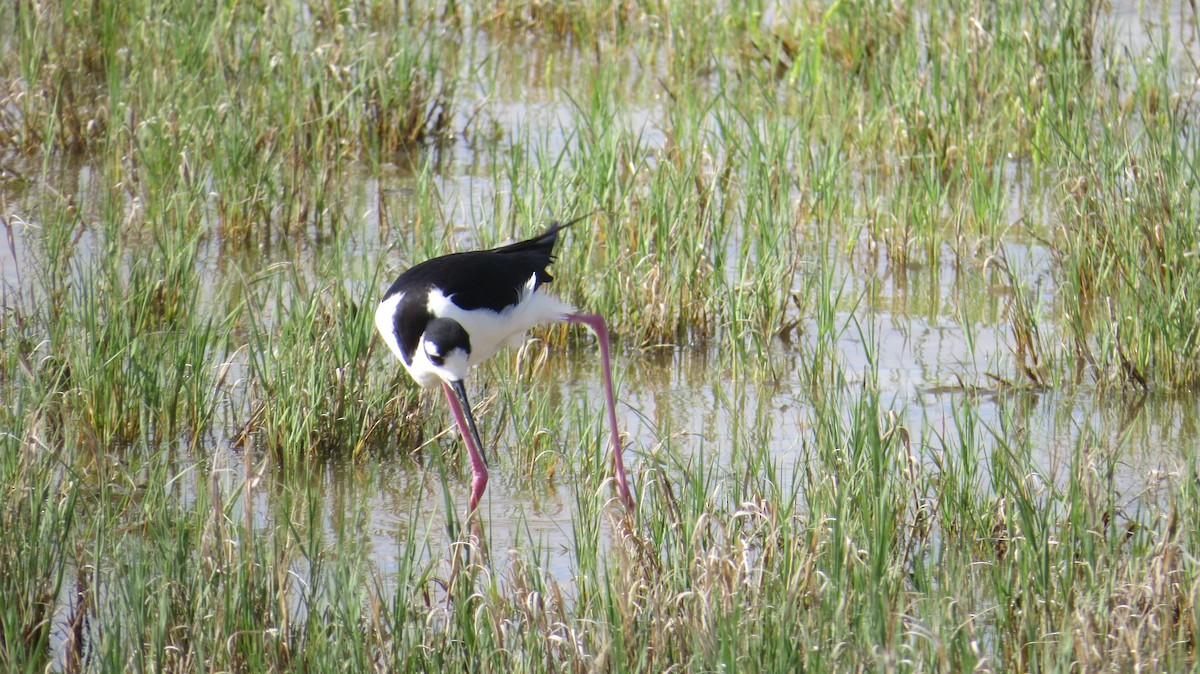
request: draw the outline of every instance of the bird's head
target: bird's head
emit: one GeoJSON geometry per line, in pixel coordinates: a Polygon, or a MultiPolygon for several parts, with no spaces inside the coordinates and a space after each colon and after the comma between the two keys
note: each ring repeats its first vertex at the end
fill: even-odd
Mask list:
{"type": "Polygon", "coordinates": [[[455,382],[464,380],[468,371],[471,346],[469,336],[461,324],[454,320],[446,318],[437,318],[430,321],[427,325],[419,346],[434,373],[442,380],[448,382],[455,382]]]}

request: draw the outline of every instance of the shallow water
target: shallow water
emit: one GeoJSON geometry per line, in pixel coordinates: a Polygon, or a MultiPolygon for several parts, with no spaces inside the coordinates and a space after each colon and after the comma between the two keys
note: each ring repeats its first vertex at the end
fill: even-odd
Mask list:
{"type": "MultiPolygon", "coordinates": [[[[1086,390],[1045,393],[966,392],[931,382],[954,368],[907,357],[915,352],[936,354],[963,348],[951,336],[906,322],[905,330],[880,330],[883,360],[897,365],[880,368],[880,399],[902,419],[914,440],[914,451],[927,468],[944,447],[957,447],[955,410],[967,400],[983,425],[999,430],[1003,422],[1022,429],[1040,471],[1039,480],[1064,481],[1071,462],[1080,450],[1095,455],[1099,470],[1115,460],[1113,483],[1121,506],[1131,509],[1156,501],[1160,479],[1190,462],[1200,447],[1196,431],[1200,404],[1195,398],[1098,398],[1086,390]]],[[[654,352],[625,352],[618,358],[619,418],[626,439],[626,462],[633,476],[642,475],[650,463],[660,463],[674,476],[695,461],[716,467],[720,489],[733,453],[765,445],[778,470],[778,485],[793,484],[794,471],[802,467],[813,434],[814,408],[798,381],[787,379],[766,386],[734,380],[711,366],[716,356],[698,349],[673,349],[654,352]]],[[[324,535],[337,540],[343,518],[353,521],[359,539],[386,588],[399,560],[409,556],[403,546],[410,531],[428,546],[420,559],[441,559],[448,570],[450,539],[439,470],[434,464],[416,465],[408,458],[393,455],[361,461],[327,460],[305,478],[285,477],[270,467],[253,489],[251,501],[256,527],[268,526],[282,515],[276,503],[280,490],[318,493],[324,504],[324,535]]],[[[528,480],[506,452],[516,443],[511,419],[491,450],[491,479],[480,509],[495,573],[504,573],[514,551],[538,549],[545,573],[569,591],[575,572],[574,547],[577,512],[570,478],[528,480]]],[[[600,414],[603,405],[599,382],[546,376],[528,394],[543,395],[550,386],[600,414]]],[[[229,491],[241,490],[245,454],[226,447],[212,451],[211,462],[197,468],[197,479],[209,479],[209,470],[216,471],[229,491]]],[[[466,513],[470,476],[466,471],[446,484],[456,519],[466,513]]],[[[551,357],[548,371],[596,371],[590,353],[551,357]]],[[[481,432],[490,437],[503,412],[494,407],[480,416],[481,432]]],[[[870,367],[865,361],[854,362],[855,340],[846,340],[847,370],[870,367]]],[[[611,538],[611,521],[604,516],[599,523],[603,546],[611,538]]],[[[476,382],[485,401],[495,382],[476,382]]],[[[781,346],[779,367],[786,372],[789,356],[781,346]]]]}

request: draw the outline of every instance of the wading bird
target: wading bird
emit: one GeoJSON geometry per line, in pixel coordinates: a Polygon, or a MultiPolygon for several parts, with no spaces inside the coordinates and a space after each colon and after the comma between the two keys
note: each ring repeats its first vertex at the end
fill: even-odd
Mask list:
{"type": "Polygon", "coordinates": [[[553,280],[545,269],[555,260],[553,250],[560,231],[579,220],[562,224],[555,223],[537,237],[493,249],[450,254],[425,261],[403,272],[385,293],[375,313],[376,326],[388,346],[420,386],[429,388],[440,382],[468,450],[473,475],[468,514],[473,514],[488,482],[487,465],[464,383],[468,371],[506,346],[520,346],[530,328],[543,323],[583,323],[597,335],[601,354],[613,461],[618,493],[627,507],[634,508],[625,472],[616,420],[607,327],[602,315],[579,313],[576,308],[543,292],[543,285],[553,280]]]}

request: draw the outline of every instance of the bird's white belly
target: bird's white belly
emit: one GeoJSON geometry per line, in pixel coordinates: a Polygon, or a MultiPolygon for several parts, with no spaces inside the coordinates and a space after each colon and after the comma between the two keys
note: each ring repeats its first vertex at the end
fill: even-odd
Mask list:
{"type": "Polygon", "coordinates": [[[540,324],[561,322],[576,309],[572,306],[547,294],[530,290],[524,293],[517,303],[500,312],[487,309],[464,310],[453,303],[450,299],[436,289],[430,292],[429,311],[438,317],[453,319],[461,324],[470,337],[471,346],[469,363],[472,367],[484,361],[506,346],[518,346],[522,344],[529,329],[540,324]]]}

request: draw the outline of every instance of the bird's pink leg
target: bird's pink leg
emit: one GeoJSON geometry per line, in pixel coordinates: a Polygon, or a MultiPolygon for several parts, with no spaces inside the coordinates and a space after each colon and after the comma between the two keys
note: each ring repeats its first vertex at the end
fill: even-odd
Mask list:
{"type": "Polygon", "coordinates": [[[615,397],[612,379],[609,341],[609,337],[605,321],[600,314],[567,314],[565,320],[570,323],[580,323],[585,325],[596,334],[600,346],[603,368],[603,380],[606,397],[607,411],[611,432],[610,439],[613,455],[614,470],[620,497],[628,509],[633,510],[635,506],[628,483],[623,462],[623,452],[617,427],[615,397]]]}
{"type": "Polygon", "coordinates": [[[473,515],[488,482],[488,471],[482,455],[464,415],[464,412],[456,396],[448,384],[443,382],[442,386],[460,431],[462,437],[467,446],[473,474],[468,516],[473,515]]]}

